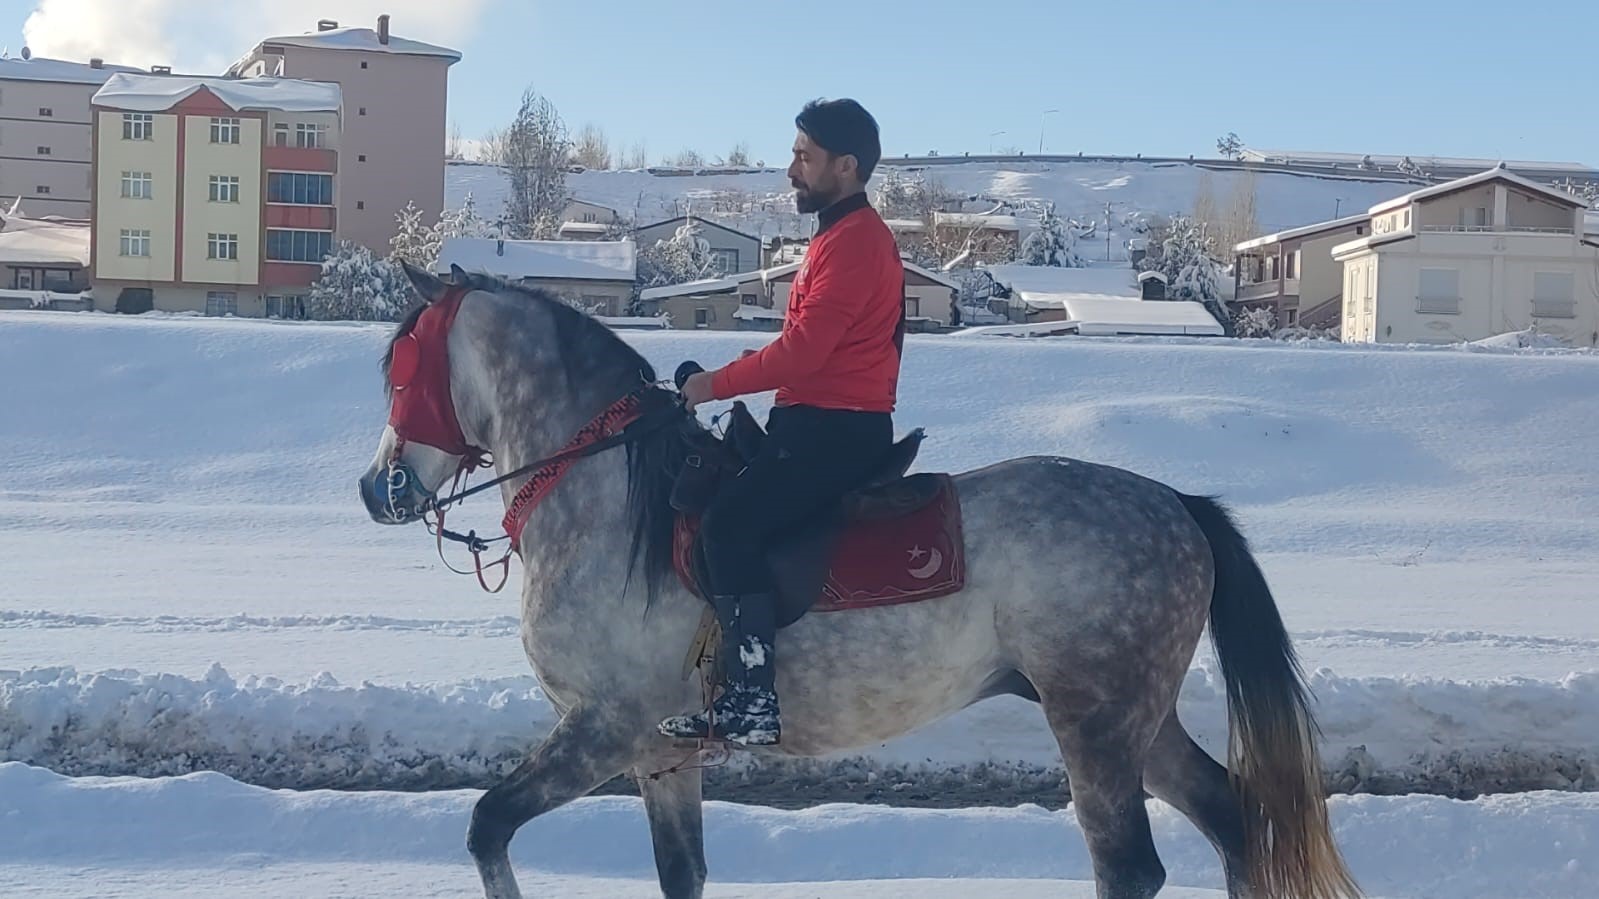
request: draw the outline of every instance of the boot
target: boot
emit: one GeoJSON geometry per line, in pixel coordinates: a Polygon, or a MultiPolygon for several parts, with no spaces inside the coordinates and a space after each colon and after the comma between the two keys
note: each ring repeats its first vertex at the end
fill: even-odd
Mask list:
{"type": "Polygon", "coordinates": [[[714,603],[722,628],[722,638],[719,656],[724,688],[710,710],[666,719],[658,727],[663,735],[679,738],[727,740],[742,745],[764,746],[777,744],[780,737],[780,716],[775,687],[775,655],[776,599],[767,593],[743,597],[716,597],[714,603]]]}

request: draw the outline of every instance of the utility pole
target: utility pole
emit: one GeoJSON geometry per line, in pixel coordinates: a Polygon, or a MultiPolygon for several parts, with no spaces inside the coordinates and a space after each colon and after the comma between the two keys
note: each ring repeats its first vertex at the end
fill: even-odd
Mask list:
{"type": "Polygon", "coordinates": [[[1003,130],[991,132],[990,139],[989,154],[993,156],[994,150],[994,143],[993,139],[994,137],[1006,134],[1007,132],[1003,130]]]}
{"type": "Polygon", "coordinates": [[[1040,132],[1038,152],[1042,156],[1044,149],[1044,128],[1045,118],[1051,114],[1058,113],[1059,109],[1050,109],[1045,111],[1041,114],[1040,125],[1040,132]]]}

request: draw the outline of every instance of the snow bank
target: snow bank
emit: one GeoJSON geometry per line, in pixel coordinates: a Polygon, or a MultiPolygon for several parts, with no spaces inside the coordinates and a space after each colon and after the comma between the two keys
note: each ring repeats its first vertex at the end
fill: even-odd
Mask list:
{"type": "MultiPolygon", "coordinates": [[[[555,717],[531,677],[478,680],[450,685],[346,686],[327,676],[296,684],[269,678],[232,678],[218,665],[203,679],[129,672],[82,673],[69,668],[0,673],[0,760],[26,762],[73,775],[170,775],[205,769],[271,787],[432,789],[487,785],[511,769],[552,726],[555,717]]],[[[1573,675],[1555,683],[1524,680],[1457,682],[1417,678],[1343,678],[1321,671],[1310,679],[1324,736],[1325,775],[1334,791],[1387,793],[1417,791],[1456,795],[1531,789],[1599,790],[1599,673],[1573,675]]],[[[1052,805],[1062,802],[1059,754],[1037,708],[1019,699],[993,699],[902,739],[863,752],[818,760],[753,763],[743,757],[713,778],[724,794],[748,799],[786,793],[788,803],[844,798],[939,806],[1008,798],[1052,805]]],[[[1179,714],[1201,744],[1220,758],[1226,739],[1225,694],[1217,672],[1207,663],[1190,670],[1179,701],[1179,714]]]]}
{"type": "MultiPolygon", "coordinates": [[[[467,864],[463,842],[475,791],[418,794],[268,791],[210,773],[158,780],[71,778],[19,764],[0,765],[0,863],[52,864],[68,868],[114,864],[178,867],[299,862],[467,864]]],[[[1093,871],[1072,811],[1053,812],[1034,807],[940,811],[833,805],[793,812],[711,802],[705,811],[707,861],[715,881],[755,883],[917,878],[969,878],[971,894],[989,894],[980,881],[991,878],[1089,880],[1093,871]]],[[[1360,884],[1374,896],[1563,897],[1590,895],[1599,870],[1599,795],[1525,794],[1466,802],[1432,797],[1335,797],[1330,808],[1336,836],[1360,884]]],[[[637,799],[603,796],[577,802],[529,823],[512,844],[513,859],[529,877],[548,874],[654,879],[647,825],[637,799]]],[[[1158,848],[1172,886],[1221,888],[1220,868],[1212,848],[1186,820],[1158,801],[1148,804],[1158,848]]]]}

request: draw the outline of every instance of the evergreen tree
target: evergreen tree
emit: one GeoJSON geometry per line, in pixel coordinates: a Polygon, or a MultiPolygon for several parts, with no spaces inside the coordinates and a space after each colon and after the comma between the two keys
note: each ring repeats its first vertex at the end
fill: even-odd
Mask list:
{"type": "Polygon", "coordinates": [[[1042,214],[1038,229],[1031,233],[1020,249],[1020,261],[1026,265],[1076,268],[1086,267],[1088,263],[1076,251],[1076,231],[1072,229],[1057,215],[1053,203],[1046,206],[1042,214]]]}
{"type": "Polygon", "coordinates": [[[322,263],[321,274],[305,298],[305,312],[309,319],[332,321],[395,321],[403,316],[412,299],[412,289],[399,266],[376,256],[368,248],[342,240],[333,254],[322,263]]]}
{"type": "Polygon", "coordinates": [[[690,218],[679,228],[671,239],[658,241],[652,246],[640,250],[637,259],[637,286],[640,290],[653,287],[674,285],[710,278],[714,273],[714,261],[709,246],[695,220],[690,218]]]}

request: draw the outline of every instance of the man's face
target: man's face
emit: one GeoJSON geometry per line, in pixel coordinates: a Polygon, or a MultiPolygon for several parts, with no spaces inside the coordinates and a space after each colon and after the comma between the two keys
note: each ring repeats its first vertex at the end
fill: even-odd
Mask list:
{"type": "Polygon", "coordinates": [[[852,157],[836,157],[815,143],[801,131],[793,144],[793,158],[787,174],[796,192],[796,205],[800,214],[818,212],[841,198],[846,177],[843,171],[852,162],[852,157]]]}

